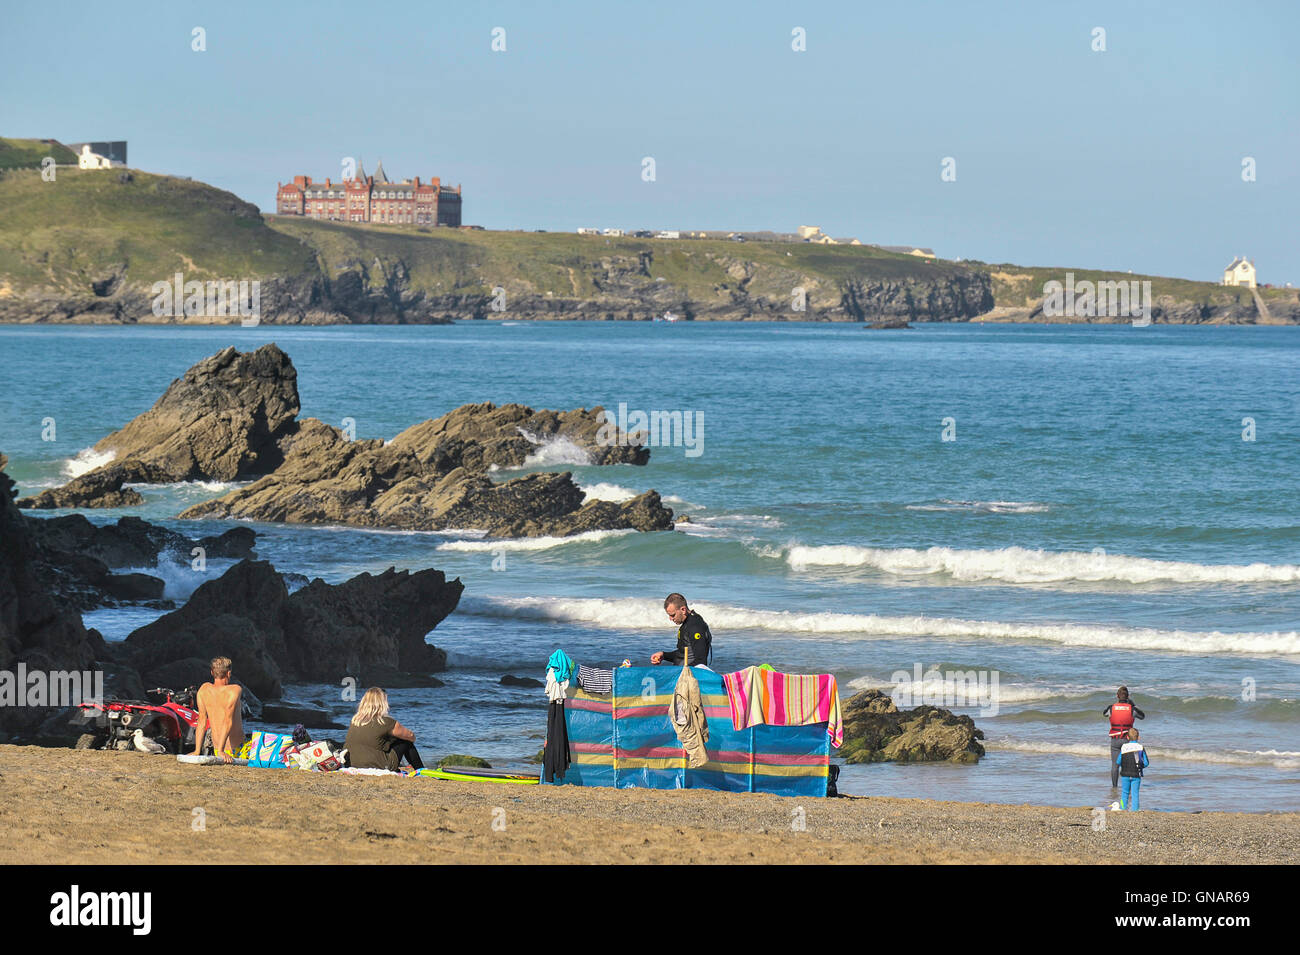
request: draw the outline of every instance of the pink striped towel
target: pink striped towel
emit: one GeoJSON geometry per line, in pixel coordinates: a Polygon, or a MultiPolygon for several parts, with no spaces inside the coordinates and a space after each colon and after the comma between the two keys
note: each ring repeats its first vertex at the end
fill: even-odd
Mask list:
{"type": "Polygon", "coordinates": [[[827,674],[800,675],[783,673],[752,666],[724,676],[734,728],[740,730],[759,724],[780,725],[807,725],[825,722],[833,745],[838,748],[844,739],[837,684],[834,676],[827,674]]]}

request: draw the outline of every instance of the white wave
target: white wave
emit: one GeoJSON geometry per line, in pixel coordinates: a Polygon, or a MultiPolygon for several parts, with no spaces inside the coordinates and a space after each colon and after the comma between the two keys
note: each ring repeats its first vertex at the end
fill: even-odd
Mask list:
{"type": "Polygon", "coordinates": [[[753,528],[776,529],[786,526],[779,518],[763,514],[741,514],[715,515],[704,517],[694,518],[692,522],[703,525],[730,528],[753,528]]]}
{"type": "Polygon", "coordinates": [[[128,488],[147,489],[169,489],[185,491],[199,490],[210,493],[222,494],[234,489],[246,487],[255,482],[249,481],[234,482],[202,480],[193,481],[165,482],[154,484],[131,482],[127,482],[123,485],[128,488]]]}
{"type": "MultiPolygon", "coordinates": [[[[1183,762],[1195,762],[1247,766],[1269,766],[1284,770],[1300,769],[1300,753],[1273,750],[1259,751],[1240,750],[1224,751],[1208,751],[1160,747],[1147,747],[1151,760],[1166,759],[1183,762]]],[[[1055,755],[1108,758],[1110,751],[1108,745],[1075,743],[1053,743],[1018,740],[994,740],[985,742],[986,749],[993,751],[1006,751],[1055,755]]]]}
{"type": "MultiPolygon", "coordinates": [[[[1016,704],[1063,698],[1085,698],[1110,688],[1106,687],[1048,686],[1029,684],[1009,684],[999,682],[997,696],[998,704],[1016,704]]],[[[908,693],[912,699],[922,701],[931,692],[933,685],[913,679],[897,683],[890,680],[868,675],[856,678],[847,683],[848,687],[855,690],[878,689],[891,693],[896,690],[908,693]]],[[[964,671],[979,668],[954,666],[950,669],[964,671]]],[[[907,669],[908,674],[912,676],[913,670],[907,669]]]]}
{"type": "Polygon", "coordinates": [[[516,429],[538,449],[529,454],[523,463],[523,467],[566,465],[588,465],[592,463],[589,452],[569,438],[563,435],[543,438],[522,428],[516,429]]]}
{"type": "Polygon", "coordinates": [[[994,580],[1012,583],[1097,582],[1113,581],[1140,584],[1163,582],[1201,584],[1224,583],[1300,583],[1300,565],[1255,563],[1247,565],[1222,565],[1160,560],[1089,552],[1053,552],[1016,547],[964,550],[945,547],[922,549],[898,548],[873,548],[850,545],[795,546],[787,551],[786,561],[793,570],[804,570],[814,567],[864,567],[899,576],[947,575],[962,581],[994,580]]]}
{"type": "Polygon", "coordinates": [[[199,586],[208,581],[217,579],[237,562],[232,559],[207,559],[202,571],[195,570],[187,554],[184,558],[172,559],[162,555],[154,566],[116,569],[113,573],[140,573],[162,579],[164,583],[163,598],[180,602],[187,600],[199,586]]]}
{"type": "Polygon", "coordinates": [[[628,501],[638,496],[638,492],[612,483],[599,482],[589,485],[579,484],[580,489],[584,492],[586,501],[596,500],[620,503],[628,501]]]}
{"type": "Polygon", "coordinates": [[[115,451],[96,452],[91,446],[80,451],[75,457],[64,462],[62,466],[63,473],[70,478],[75,478],[111,462],[117,456],[115,451]]]}
{"type": "Polygon", "coordinates": [[[695,509],[704,509],[703,505],[695,504],[675,495],[661,496],[662,503],[675,505],[679,507],[689,507],[695,509]]]}
{"type": "MultiPolygon", "coordinates": [[[[700,603],[699,609],[716,630],[757,630],[791,634],[855,635],[870,638],[925,638],[1042,643],[1127,650],[1159,650],[1199,654],[1259,654],[1300,655],[1300,631],[1235,633],[1178,631],[1079,624],[1033,624],[916,616],[889,616],[828,612],[800,613],[700,603]]],[[[460,611],[478,615],[532,620],[581,623],[609,629],[637,629],[662,626],[662,605],[658,600],[635,598],[493,597],[461,601],[460,611]]]]}
{"type": "Polygon", "coordinates": [[[962,501],[942,499],[935,504],[907,505],[905,509],[919,511],[969,511],[977,513],[1042,513],[1050,510],[1050,506],[1044,503],[1036,502],[994,501],[962,501]]]}
{"type": "MultiPolygon", "coordinates": [[[[769,515],[745,514],[703,516],[701,517],[689,516],[689,520],[679,523],[676,529],[692,536],[707,538],[730,537],[740,540],[753,549],[758,542],[753,535],[754,530],[778,529],[784,526],[782,521],[769,515]]],[[[762,556],[781,558],[781,552],[768,548],[764,550],[760,549],[754,550],[762,556]]]]}
{"type": "Polygon", "coordinates": [[[438,545],[436,549],[440,551],[479,552],[514,551],[518,552],[546,550],[555,547],[577,543],[589,543],[638,533],[631,529],[589,531],[565,537],[544,536],[529,538],[462,540],[449,541],[438,545]]]}

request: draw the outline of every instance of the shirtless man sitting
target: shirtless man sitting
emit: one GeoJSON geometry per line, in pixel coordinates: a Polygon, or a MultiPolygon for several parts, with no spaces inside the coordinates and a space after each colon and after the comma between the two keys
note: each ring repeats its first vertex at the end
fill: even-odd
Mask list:
{"type": "Polygon", "coordinates": [[[197,694],[198,719],[195,731],[195,755],[201,755],[206,731],[211,728],[213,752],[221,757],[223,762],[230,763],[243,746],[245,741],[241,718],[242,700],[242,686],[231,683],[231,660],[225,657],[216,657],[211,662],[212,681],[202,685],[197,694]]]}

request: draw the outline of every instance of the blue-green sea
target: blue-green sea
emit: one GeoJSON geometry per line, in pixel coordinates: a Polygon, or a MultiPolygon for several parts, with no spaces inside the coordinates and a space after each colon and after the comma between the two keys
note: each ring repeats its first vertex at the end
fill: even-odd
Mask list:
{"type": "MultiPolygon", "coordinates": [[[[569,469],[591,496],[619,499],[652,487],[687,521],[674,532],[592,534],[573,539],[488,542],[471,529],[443,534],[259,525],[258,553],[282,570],[338,582],[365,570],[438,567],[466,583],[462,606],[428,637],[451,654],[443,689],[393,691],[394,715],[416,731],[425,758],[460,751],[515,766],[540,747],[546,723],[542,692],[498,686],[502,674],[542,677],[546,657],[559,646],[580,662],[609,666],[673,646],[674,631],[661,610],[664,594],[681,590],[713,627],[717,670],[765,662],[791,672],[834,672],[843,698],[871,686],[971,714],[987,736],[988,755],[977,764],[845,766],[840,787],[846,793],[1073,806],[1110,804],[1105,708],[1122,682],[1147,716],[1137,724],[1152,760],[1141,792],[1144,810],[1300,810],[1300,328],[936,324],[885,332],[844,324],[470,322],[449,326],[256,327],[0,326],[0,445],[24,494],[61,483],[94,463],[81,452],[146,408],[193,363],[230,344],[244,351],[274,340],[293,358],[305,415],[383,439],[470,401],[521,402],[540,408],[602,407],[690,414],[697,443],[654,447],[648,466],[591,467],[568,445],[539,446],[532,468],[569,469]],[[982,674],[996,696],[936,701],[934,684],[912,685],[917,669],[982,674]]],[[[147,504],[130,512],[195,535],[225,526],[173,520],[186,505],[226,492],[230,485],[200,483],[143,489],[147,504]]],[[[158,611],[109,609],[85,615],[108,639],[121,639],[158,611]]],[[[288,695],[351,713],[338,686],[290,686],[288,695]]],[[[167,562],[168,595],[182,599],[207,576],[167,562]]],[[[124,511],[94,511],[92,521],[115,521],[124,511]]]]}

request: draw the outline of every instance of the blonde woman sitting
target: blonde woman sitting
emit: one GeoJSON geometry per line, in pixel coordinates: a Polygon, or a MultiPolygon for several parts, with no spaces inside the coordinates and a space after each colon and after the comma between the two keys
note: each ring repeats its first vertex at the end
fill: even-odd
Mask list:
{"type": "Polygon", "coordinates": [[[415,734],[395,720],[390,714],[387,694],[382,688],[372,687],[365,692],[350,723],[345,744],[348,751],[349,765],[354,768],[368,768],[398,771],[403,758],[414,769],[423,769],[423,763],[414,744],[415,734]]]}

